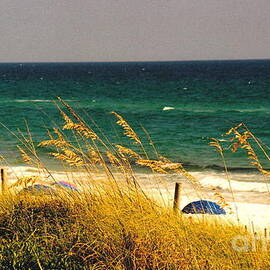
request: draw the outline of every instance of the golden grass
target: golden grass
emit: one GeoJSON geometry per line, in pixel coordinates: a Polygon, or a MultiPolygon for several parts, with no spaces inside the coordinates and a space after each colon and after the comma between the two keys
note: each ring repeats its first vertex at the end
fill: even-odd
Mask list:
{"type": "MultiPolygon", "coordinates": [[[[38,147],[50,147],[49,154],[65,164],[88,174],[89,189],[79,193],[59,192],[53,195],[33,196],[29,195],[21,196],[8,195],[0,197],[0,269],[143,269],[147,270],[155,269],[270,269],[269,250],[259,244],[254,249],[251,244],[254,239],[243,228],[218,219],[199,219],[174,213],[171,207],[162,206],[148,197],[138,183],[131,162],[150,168],[153,173],[178,174],[191,183],[200,198],[204,196],[199,181],[183,167],[182,163],[175,163],[157,154],[157,160],[149,160],[140,139],[134,130],[123,117],[116,113],[117,123],[124,129],[124,133],[135,144],[132,149],[122,145],[104,142],[67,103],[60,99],[58,106],[64,121],[63,127],[53,129],[56,138],[49,132],[50,139],[40,143],[38,147]],[[244,252],[238,251],[232,243],[238,235],[248,240],[248,249],[244,252]],[[106,175],[106,180],[98,182],[93,181],[92,172],[100,172],[106,175]],[[70,142],[64,134],[65,130],[73,133],[76,143],[70,142]],[[61,103],[64,108],[60,108],[61,103]]],[[[228,141],[232,144],[232,149],[236,150],[240,147],[246,150],[254,165],[264,174],[263,168],[258,165],[259,161],[248,140],[256,137],[246,129],[243,134],[239,132],[240,125],[228,131],[227,135],[235,135],[228,141]]],[[[53,176],[38,157],[35,150],[24,141],[19,149],[24,162],[34,164],[42,171],[49,175],[48,180],[53,180],[53,176]]],[[[33,177],[19,178],[15,185],[29,186],[38,180],[33,177]]],[[[230,207],[221,194],[214,190],[219,205],[230,207]]],[[[211,144],[222,154],[223,150],[219,140],[214,139],[211,144]]]]}
{"type": "MultiPolygon", "coordinates": [[[[256,251],[242,253],[233,249],[231,242],[234,237],[240,235],[246,235],[243,229],[220,222],[196,221],[181,215],[175,215],[171,210],[157,205],[142,194],[131,190],[122,190],[121,194],[113,192],[107,185],[98,193],[83,193],[77,196],[72,196],[72,199],[67,196],[51,197],[10,197],[1,200],[0,205],[1,213],[0,217],[1,237],[0,249],[3,253],[17,269],[50,269],[54,264],[55,269],[266,269],[270,266],[268,253],[263,251],[258,247],[256,251]],[[4,251],[4,246],[9,249],[4,251]]],[[[0,269],[8,269],[3,266],[4,258],[0,256],[0,269]]]]}

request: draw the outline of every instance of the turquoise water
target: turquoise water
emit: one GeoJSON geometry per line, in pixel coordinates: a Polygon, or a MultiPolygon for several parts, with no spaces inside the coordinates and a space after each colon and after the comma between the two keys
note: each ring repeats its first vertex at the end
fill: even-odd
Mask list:
{"type": "MultiPolygon", "coordinates": [[[[146,137],[141,128],[141,124],[149,132],[156,146],[161,154],[172,159],[197,168],[213,167],[222,165],[220,158],[208,145],[210,137],[218,137],[231,127],[241,122],[246,123],[249,127],[261,140],[270,146],[270,61],[220,61],[186,62],[128,63],[105,63],[11,64],[0,64],[0,121],[17,134],[17,127],[25,132],[25,122],[29,124],[35,143],[47,137],[45,127],[51,127],[62,123],[56,108],[51,101],[54,97],[59,96],[68,101],[74,107],[78,109],[85,118],[89,117],[94,120],[103,131],[114,143],[125,142],[125,138],[121,136],[121,129],[114,125],[115,119],[109,112],[115,111],[122,115],[142,137],[146,137]],[[163,110],[164,107],[173,107],[173,110],[163,110]]],[[[13,166],[21,162],[18,154],[14,154],[18,140],[2,127],[0,134],[1,154],[6,155],[13,166]]],[[[233,155],[228,153],[228,165],[233,168],[245,168],[249,166],[247,161],[240,152],[233,155]]],[[[41,155],[46,158],[45,149],[40,149],[41,155]]],[[[145,140],[146,147],[151,153],[152,149],[145,140]]]]}

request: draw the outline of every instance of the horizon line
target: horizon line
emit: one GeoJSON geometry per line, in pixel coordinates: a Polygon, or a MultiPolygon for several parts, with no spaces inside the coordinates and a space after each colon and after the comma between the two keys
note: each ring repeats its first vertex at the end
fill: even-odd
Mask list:
{"type": "Polygon", "coordinates": [[[131,60],[125,61],[31,61],[22,61],[0,62],[0,64],[60,64],[71,63],[69,64],[83,63],[87,64],[87,63],[91,64],[91,63],[95,64],[96,63],[108,63],[106,64],[113,63],[158,63],[179,62],[223,62],[244,61],[269,61],[270,59],[270,58],[249,58],[243,59],[239,58],[241,59],[210,59],[190,60],[149,60],[144,61],[140,60],[136,61],[131,60]]]}

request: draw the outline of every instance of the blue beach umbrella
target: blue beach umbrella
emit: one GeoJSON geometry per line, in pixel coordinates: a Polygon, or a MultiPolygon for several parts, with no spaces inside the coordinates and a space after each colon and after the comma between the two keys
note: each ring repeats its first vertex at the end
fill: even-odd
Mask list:
{"type": "Polygon", "coordinates": [[[77,187],[75,185],[65,181],[59,181],[53,184],[60,187],[66,188],[73,191],[79,191],[77,187]]]}
{"type": "Polygon", "coordinates": [[[226,214],[226,212],[224,209],[214,202],[209,201],[205,200],[201,200],[199,201],[195,201],[188,204],[182,209],[182,212],[188,214],[208,214],[217,215],[226,214]]]}

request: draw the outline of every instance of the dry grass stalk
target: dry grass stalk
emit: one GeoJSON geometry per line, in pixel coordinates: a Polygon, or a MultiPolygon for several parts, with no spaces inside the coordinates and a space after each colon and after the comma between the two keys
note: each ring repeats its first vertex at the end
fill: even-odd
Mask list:
{"type": "Polygon", "coordinates": [[[198,179],[191,174],[182,166],[181,167],[173,171],[175,171],[175,172],[180,174],[184,176],[193,186],[195,189],[195,190],[199,191],[203,189],[203,187],[198,180],[198,179]]]}
{"type": "Polygon", "coordinates": [[[106,155],[108,158],[111,164],[117,167],[118,167],[122,166],[121,161],[113,154],[109,151],[106,151],[106,155]]]}
{"type": "Polygon", "coordinates": [[[90,149],[88,152],[89,160],[94,164],[102,164],[103,162],[99,152],[94,150],[95,149],[90,149]]]}
{"type": "Polygon", "coordinates": [[[57,135],[58,139],[53,138],[52,134],[49,131],[50,140],[45,140],[39,143],[38,146],[45,147],[52,145],[56,147],[63,148],[72,147],[72,145],[66,141],[64,137],[61,133],[57,128],[54,128],[54,133],[57,135]]]}
{"type": "Polygon", "coordinates": [[[45,140],[38,144],[38,146],[44,147],[52,145],[60,148],[67,147],[71,147],[71,144],[67,143],[69,142],[58,140],[45,140]]]}
{"type": "Polygon", "coordinates": [[[65,114],[58,106],[58,108],[62,116],[66,123],[63,127],[63,129],[75,130],[78,134],[86,138],[94,140],[99,140],[101,141],[99,137],[93,130],[89,128],[78,114],[74,111],[72,107],[59,97],[58,96],[58,100],[67,108],[70,113],[78,122],[79,123],[75,123],[71,120],[72,119],[65,114]]]}
{"type": "Polygon", "coordinates": [[[121,156],[127,156],[137,159],[141,159],[140,155],[134,151],[129,148],[127,148],[121,145],[115,145],[115,148],[116,146],[118,152],[119,152],[121,156]]]}
{"type": "Polygon", "coordinates": [[[155,171],[159,173],[165,174],[169,173],[166,170],[162,168],[163,167],[161,166],[165,164],[161,161],[151,160],[147,160],[139,159],[141,160],[137,160],[136,163],[142,166],[145,166],[150,168],[154,171],[155,171]]]}
{"type": "Polygon", "coordinates": [[[119,158],[117,157],[109,151],[106,151],[106,155],[111,165],[116,168],[119,169],[121,174],[124,180],[125,179],[128,185],[133,184],[136,188],[140,186],[139,185],[134,175],[134,173],[131,165],[126,155],[137,158],[137,156],[135,152],[134,152],[130,149],[123,147],[122,149],[122,146],[118,145],[123,151],[119,150],[119,154],[120,154],[119,158]]]}
{"type": "MultiPolygon", "coordinates": [[[[249,140],[252,139],[258,144],[260,148],[264,151],[263,149],[255,137],[246,127],[243,123],[242,123],[237,126],[233,128],[232,128],[225,134],[228,135],[233,134],[234,136],[230,138],[230,141],[233,142],[231,149],[232,152],[236,152],[239,148],[244,149],[246,152],[251,165],[256,167],[259,172],[266,176],[270,176],[270,172],[264,169],[256,153],[249,140]],[[242,133],[240,129],[241,128],[243,129],[242,133]]],[[[266,155],[268,158],[267,154],[266,155]]]]}
{"type": "Polygon", "coordinates": [[[25,163],[31,165],[33,164],[33,160],[32,159],[26,152],[26,151],[19,146],[16,147],[18,148],[22,158],[25,163]]]}
{"type": "Polygon", "coordinates": [[[201,197],[201,192],[203,188],[203,187],[197,179],[185,169],[181,163],[174,163],[168,159],[162,156],[159,156],[159,158],[163,163],[164,165],[162,166],[163,168],[167,166],[167,168],[171,170],[171,172],[176,173],[181,175],[186,179],[187,179],[189,183],[193,186],[198,195],[201,197]]]}
{"type": "Polygon", "coordinates": [[[157,172],[165,174],[169,173],[169,171],[174,171],[180,168],[181,166],[181,164],[179,163],[168,162],[159,160],[160,161],[154,160],[150,160],[140,159],[135,162],[138,164],[144,166],[149,167],[153,170],[157,172]]]}
{"type": "Polygon", "coordinates": [[[233,214],[234,212],[232,208],[228,202],[226,200],[222,194],[215,188],[213,188],[214,194],[213,194],[216,199],[216,203],[227,210],[229,214],[233,214]]]}
{"type": "MultiPolygon", "coordinates": [[[[83,124],[83,122],[82,118],[78,115],[72,107],[62,99],[59,96],[58,99],[66,108],[70,113],[77,121],[81,123],[82,122],[83,124]]],[[[62,111],[58,106],[58,108],[62,113],[62,111]]]]}
{"type": "Polygon", "coordinates": [[[61,113],[66,123],[63,127],[64,130],[74,130],[80,135],[86,138],[93,139],[91,140],[95,140],[99,139],[99,138],[95,132],[89,128],[83,123],[82,122],[78,123],[74,123],[65,113],[61,111],[61,113]]]}
{"type": "Polygon", "coordinates": [[[159,166],[163,169],[176,171],[174,170],[176,170],[182,167],[183,166],[179,163],[164,163],[159,166]]]}
{"type": "Polygon", "coordinates": [[[64,161],[70,165],[70,166],[74,166],[79,167],[84,165],[85,163],[81,156],[80,156],[71,150],[69,149],[63,149],[63,152],[65,153],[51,153],[49,154],[60,160],[64,161]]]}
{"type": "Polygon", "coordinates": [[[111,114],[115,115],[118,120],[116,123],[121,126],[124,130],[124,134],[131,139],[134,140],[134,143],[141,144],[141,141],[135,132],[127,122],[124,118],[115,112],[111,112],[111,114]]]}
{"type": "Polygon", "coordinates": [[[17,181],[10,186],[9,188],[12,188],[20,186],[24,186],[26,187],[28,185],[32,185],[41,179],[40,178],[40,177],[36,175],[32,175],[34,176],[20,177],[19,177],[17,181]]]}
{"type": "Polygon", "coordinates": [[[58,139],[58,140],[63,141],[65,141],[65,139],[63,135],[59,130],[58,128],[53,128],[54,133],[57,135],[58,139]]]}
{"type": "MultiPolygon", "coordinates": [[[[211,138],[210,145],[212,147],[214,147],[215,151],[216,151],[220,154],[223,164],[225,170],[226,176],[229,186],[230,191],[232,196],[233,201],[235,205],[235,209],[238,220],[239,220],[237,205],[235,203],[235,195],[233,190],[230,176],[228,170],[224,155],[224,150],[220,142],[225,140],[219,140],[215,138],[211,138]]],[[[233,212],[231,207],[229,205],[225,200],[223,196],[218,192],[215,192],[214,195],[218,198],[218,202],[222,207],[226,207],[230,210],[231,214],[233,212]]]]}

